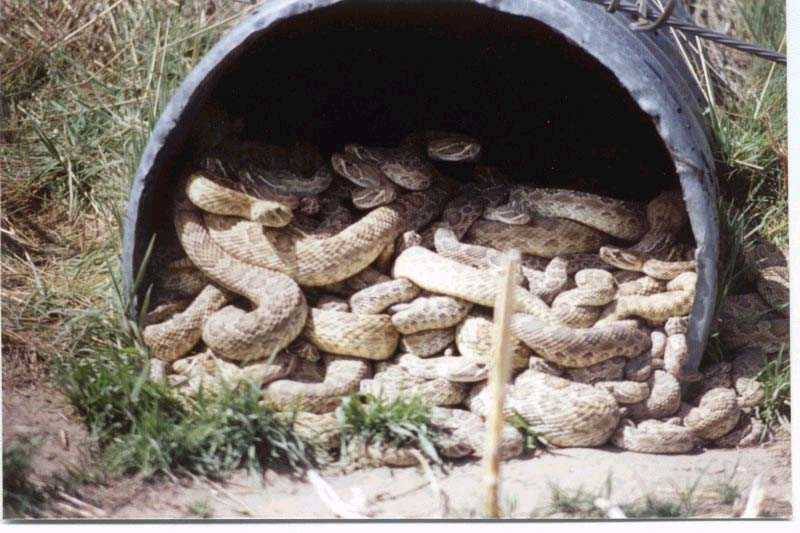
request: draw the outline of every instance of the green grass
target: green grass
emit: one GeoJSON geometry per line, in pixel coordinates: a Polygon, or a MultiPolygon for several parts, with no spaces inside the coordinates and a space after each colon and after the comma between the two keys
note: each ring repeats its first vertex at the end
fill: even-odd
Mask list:
{"type": "Polygon", "coordinates": [[[741,488],[736,484],[728,480],[727,480],[720,483],[716,488],[721,503],[727,505],[732,505],[737,501],[741,494],[741,488]]]}
{"type": "Polygon", "coordinates": [[[192,402],[183,401],[167,385],[148,380],[147,360],[140,351],[121,339],[119,348],[95,352],[88,356],[61,359],[57,364],[56,378],[70,400],[78,409],[103,450],[103,464],[111,474],[138,474],[146,478],[157,474],[174,475],[188,472],[218,478],[239,467],[262,470],[266,468],[300,469],[310,464],[312,459],[304,444],[291,433],[291,423],[277,416],[271,408],[260,403],[261,391],[252,385],[243,386],[214,395],[201,395],[192,402]]]}
{"type": "Polygon", "coordinates": [[[5,519],[41,516],[47,501],[47,495],[45,491],[32,481],[31,457],[39,444],[29,439],[21,439],[3,448],[3,515],[5,519]]]}
{"type": "Polygon", "coordinates": [[[684,518],[690,516],[679,501],[663,499],[648,495],[639,503],[621,507],[628,518],[684,518]]]}
{"type": "Polygon", "coordinates": [[[370,395],[356,394],[344,398],[337,414],[341,428],[342,450],[346,450],[349,442],[355,439],[370,442],[384,443],[396,446],[413,446],[418,448],[435,463],[440,463],[441,460],[436,450],[436,435],[430,426],[430,409],[420,397],[401,398],[388,402],[370,395]]]}
{"type": "Polygon", "coordinates": [[[548,482],[548,486],[550,491],[547,513],[550,515],[559,514],[583,518],[604,518],[605,514],[602,510],[595,506],[594,502],[599,497],[600,492],[589,491],[581,487],[574,490],[567,490],[552,482],[548,482]]]}
{"type": "MultiPolygon", "coordinates": [[[[720,258],[717,311],[726,296],[754,291],[755,265],[749,264],[744,252],[758,238],[788,251],[788,166],[786,68],[754,58],[741,74],[744,81],[737,87],[718,87],[709,114],[710,124],[717,141],[715,151],[721,194],[719,209],[723,242],[727,243],[720,258]]],[[[784,2],[780,0],[749,1],[734,0],[733,23],[742,38],[785,52],[786,19],[784,2]]],[[[789,416],[789,371],[787,362],[768,364],[760,378],[769,391],[756,413],[770,429],[789,416]]],[[[718,332],[712,329],[704,364],[732,358],[719,341],[718,332]]]]}
{"type": "Polygon", "coordinates": [[[3,193],[0,220],[3,230],[2,265],[4,296],[2,303],[4,348],[10,356],[47,362],[52,354],[68,352],[69,336],[60,335],[66,322],[90,309],[105,313],[112,293],[108,280],[107,263],[116,271],[120,245],[120,221],[130,184],[149,133],[170,94],[203,54],[237,18],[252,9],[234,1],[216,2],[216,13],[207,14],[208,2],[197,0],[152,3],[141,0],[109,3],[111,10],[93,11],[96,4],[89,1],[36,3],[14,0],[4,5],[4,17],[0,21],[0,68],[4,73],[0,105],[6,112],[0,127],[0,167],[9,170],[2,174],[3,193]]]}
{"type": "Polygon", "coordinates": [[[765,398],[756,409],[756,414],[766,426],[765,430],[783,425],[787,426],[791,408],[791,399],[790,392],[791,382],[790,361],[784,350],[773,359],[768,361],[757,377],[763,386],[765,398]]]}
{"type": "Polygon", "coordinates": [[[645,495],[641,500],[632,504],[620,506],[628,518],[686,518],[694,515],[697,508],[697,490],[705,472],[702,472],[692,484],[685,488],[673,486],[674,498],[667,498],[650,494],[645,495]]]}
{"type": "Polygon", "coordinates": [[[153,2],[131,0],[93,11],[94,2],[52,2],[41,6],[25,1],[10,2],[0,23],[0,41],[21,45],[3,48],[0,67],[3,72],[2,106],[7,112],[0,129],[0,167],[14,170],[2,176],[2,266],[4,297],[2,302],[4,358],[42,362],[82,416],[100,447],[103,466],[113,472],[149,476],[190,472],[217,477],[239,466],[300,468],[310,463],[308,452],[270,408],[260,405],[258,390],[239,389],[185,403],[165,385],[147,380],[148,354],[142,343],[137,321],[127,319],[130,300],[119,287],[120,220],[133,174],[151,129],[174,88],[227,28],[252,8],[233,1],[217,2],[215,13],[207,13],[208,3],[201,0],[153,2]]]}
{"type": "Polygon", "coordinates": [[[739,461],[737,460],[730,472],[725,475],[723,479],[718,482],[714,487],[714,490],[719,498],[720,502],[724,505],[733,505],[740,497],[742,489],[734,480],[737,471],[739,467],[739,461]]]}
{"type": "Polygon", "coordinates": [[[213,517],[213,510],[211,506],[207,501],[203,500],[199,500],[194,502],[188,506],[187,510],[190,514],[202,519],[208,519],[213,517]]]}
{"type": "Polygon", "coordinates": [[[512,416],[507,419],[507,422],[521,433],[523,437],[523,454],[529,454],[547,447],[545,445],[527,421],[518,413],[514,412],[512,416]]]}
{"type": "MultiPolygon", "coordinates": [[[[711,109],[711,123],[718,142],[718,162],[720,166],[720,185],[739,207],[751,206],[763,222],[762,232],[766,238],[780,245],[788,245],[787,162],[788,158],[787,139],[786,68],[755,59],[745,74],[750,83],[737,94],[727,94],[723,101],[711,109]]],[[[778,50],[784,44],[786,20],[784,3],[778,0],[767,0],[760,2],[737,1],[739,17],[746,30],[744,37],[778,50]]]]}

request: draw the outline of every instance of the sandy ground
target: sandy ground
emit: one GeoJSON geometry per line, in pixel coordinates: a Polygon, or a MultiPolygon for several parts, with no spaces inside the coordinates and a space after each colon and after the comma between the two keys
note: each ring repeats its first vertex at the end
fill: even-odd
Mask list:
{"type": "MultiPolygon", "coordinates": [[[[680,493],[697,483],[695,516],[731,516],[731,507],[714,505],[721,483],[730,479],[746,497],[754,478],[761,473],[768,499],[766,514],[778,517],[791,516],[790,444],[787,438],[762,447],[739,450],[707,450],[693,455],[659,456],[605,449],[562,449],[504,463],[502,473],[502,504],[507,518],[548,517],[552,482],[572,494],[579,488],[595,493],[601,492],[609,475],[612,481],[611,501],[618,504],[630,503],[648,494],[676,502],[680,493]]],[[[223,484],[199,479],[172,482],[144,483],[130,479],[78,486],[73,494],[103,510],[103,518],[125,519],[198,518],[198,509],[211,518],[331,519],[337,516],[325,505],[311,483],[272,472],[263,477],[240,470],[223,484]]],[[[39,442],[33,462],[36,479],[43,480],[91,465],[91,450],[86,431],[64,397],[40,384],[4,393],[3,441],[6,445],[25,437],[39,442]]],[[[361,514],[376,518],[438,518],[443,516],[437,499],[421,468],[390,469],[379,468],[323,477],[338,495],[361,514]]],[[[483,469],[478,461],[450,464],[445,472],[435,468],[434,474],[447,498],[447,518],[480,517],[483,469]]]]}
{"type": "MultiPolygon", "coordinates": [[[[696,516],[731,516],[713,504],[720,483],[730,479],[747,494],[755,476],[762,474],[769,501],[767,514],[784,517],[792,514],[789,505],[791,488],[788,448],[787,444],[744,450],[709,450],[695,455],[673,456],[657,456],[605,449],[567,449],[531,458],[506,462],[503,466],[503,507],[508,518],[547,517],[552,482],[569,492],[581,488],[591,491],[601,491],[609,474],[612,479],[611,499],[618,504],[629,503],[647,493],[675,501],[680,491],[688,489],[700,479],[694,500],[701,505],[696,516]]],[[[199,480],[191,486],[167,485],[145,494],[113,513],[114,518],[193,517],[187,509],[200,502],[204,502],[213,518],[264,518],[331,519],[337,517],[323,503],[311,483],[272,474],[263,479],[255,474],[237,473],[224,486],[199,480]]],[[[324,478],[338,495],[365,515],[376,518],[441,518],[437,499],[420,468],[395,469],[379,468],[324,478]]],[[[480,488],[483,470],[479,462],[451,465],[447,474],[436,473],[439,484],[449,500],[447,518],[477,518],[482,505],[480,488]]]]}

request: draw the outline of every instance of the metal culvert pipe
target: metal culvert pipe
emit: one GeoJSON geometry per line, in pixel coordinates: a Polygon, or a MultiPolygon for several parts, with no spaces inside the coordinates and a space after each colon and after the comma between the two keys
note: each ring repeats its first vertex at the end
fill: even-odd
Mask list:
{"type": "Polygon", "coordinates": [[[130,289],[153,233],[158,235],[157,247],[176,239],[168,214],[177,182],[198,151],[194,137],[201,108],[212,101],[243,121],[246,136],[281,144],[302,136],[329,152],[348,141],[389,145],[409,132],[421,129],[459,129],[489,141],[486,159],[513,165],[525,180],[541,186],[576,186],[622,198],[645,200],[680,182],[697,248],[698,281],[688,337],[690,356],[686,370],[698,368],[710,329],[716,296],[718,241],[717,188],[708,132],[702,117],[704,102],[668,29],[637,33],[629,30],[630,17],[622,13],[609,14],[601,6],[580,0],[477,0],[453,2],[322,0],[286,0],[267,3],[235,28],[208,53],[177,89],[153,130],[132,185],[124,228],[123,268],[125,282],[130,289]]]}

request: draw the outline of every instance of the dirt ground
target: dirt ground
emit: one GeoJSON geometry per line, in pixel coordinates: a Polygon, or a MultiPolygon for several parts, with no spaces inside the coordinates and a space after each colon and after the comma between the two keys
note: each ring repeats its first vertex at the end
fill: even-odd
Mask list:
{"type": "MultiPolygon", "coordinates": [[[[567,449],[533,458],[506,462],[503,466],[503,505],[508,518],[547,517],[551,481],[570,494],[582,488],[588,491],[601,491],[609,474],[612,479],[611,501],[618,504],[632,503],[637,497],[647,494],[673,500],[701,477],[695,498],[699,507],[695,516],[731,516],[714,503],[716,486],[728,478],[734,470],[733,483],[742,488],[745,497],[756,475],[762,474],[769,504],[765,514],[787,518],[792,513],[789,502],[791,487],[788,458],[776,447],[739,450],[710,450],[691,456],[656,456],[606,449],[567,449]]],[[[203,501],[206,505],[208,514],[214,518],[268,518],[329,519],[337,517],[324,504],[310,483],[272,474],[263,479],[255,474],[237,473],[225,486],[201,481],[187,487],[169,485],[136,499],[113,513],[113,518],[197,517],[186,512],[203,501]]],[[[324,478],[343,500],[350,503],[363,514],[375,518],[404,518],[417,519],[441,517],[436,498],[422,471],[415,468],[395,469],[380,468],[324,478]]],[[[447,518],[477,518],[482,505],[480,489],[484,469],[478,461],[451,466],[447,475],[436,474],[440,485],[448,500],[447,518]]]]}
{"type": "MultiPolygon", "coordinates": [[[[730,506],[719,505],[719,488],[726,480],[738,488],[742,499],[746,497],[755,477],[761,473],[767,497],[764,515],[783,518],[791,517],[790,443],[787,437],[758,448],[735,450],[707,450],[693,455],[659,456],[605,449],[562,449],[502,464],[502,502],[507,518],[559,518],[548,509],[553,483],[571,495],[580,489],[593,494],[600,493],[611,476],[611,501],[622,506],[646,495],[675,502],[696,483],[693,517],[731,516],[742,503],[730,506]]],[[[264,477],[241,470],[224,483],[198,479],[144,483],[133,480],[78,484],[69,493],[103,510],[96,517],[119,519],[195,518],[337,519],[310,482],[271,472],[264,477]]],[[[39,443],[32,461],[36,480],[43,481],[68,472],[86,472],[92,458],[87,433],[65,400],[57,391],[30,384],[3,395],[4,446],[25,437],[39,443]]],[[[338,495],[360,514],[375,518],[438,518],[442,516],[438,501],[423,471],[418,468],[393,469],[379,468],[323,477],[338,495]]],[[[472,461],[449,465],[446,472],[435,470],[436,478],[447,499],[446,514],[448,518],[480,517],[483,469],[481,463],[472,461]]],[[[71,516],[59,503],[54,515],[71,516]]]]}

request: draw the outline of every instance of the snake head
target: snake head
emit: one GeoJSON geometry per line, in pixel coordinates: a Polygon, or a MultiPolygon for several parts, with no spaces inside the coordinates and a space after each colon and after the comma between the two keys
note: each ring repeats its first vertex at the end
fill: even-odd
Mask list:
{"type": "Polygon", "coordinates": [[[360,209],[369,209],[387,204],[393,201],[396,196],[396,188],[390,184],[384,186],[371,188],[365,188],[353,191],[352,196],[353,204],[360,209]]]}
{"type": "Polygon", "coordinates": [[[459,134],[445,134],[440,137],[432,138],[427,145],[427,152],[429,157],[434,160],[450,162],[470,162],[475,161],[479,158],[481,151],[481,146],[478,141],[470,137],[459,134]]]}
{"type": "Polygon", "coordinates": [[[602,246],[599,251],[598,254],[602,261],[615,267],[625,270],[640,271],[644,263],[644,258],[639,254],[608,246],[602,246]]]}
{"type": "Polygon", "coordinates": [[[483,218],[489,220],[514,225],[522,225],[527,224],[531,220],[528,214],[517,210],[509,204],[505,204],[497,207],[487,207],[484,211],[483,218]]]}
{"type": "Polygon", "coordinates": [[[445,376],[447,380],[455,382],[469,383],[482,381],[488,378],[489,370],[489,366],[486,362],[481,360],[470,359],[465,361],[454,369],[448,370],[445,376]]]}
{"type": "Polygon", "coordinates": [[[374,164],[376,165],[382,163],[381,150],[371,148],[358,144],[352,143],[344,145],[344,151],[345,153],[354,157],[361,161],[374,164]]]}
{"type": "Polygon", "coordinates": [[[250,209],[250,218],[253,222],[257,222],[265,226],[272,227],[282,227],[287,225],[292,221],[293,217],[291,209],[277,202],[265,201],[255,201],[250,209]]]}
{"type": "Polygon", "coordinates": [[[363,161],[348,153],[334,153],[331,157],[331,164],[333,169],[336,173],[350,181],[356,185],[366,188],[376,188],[381,186],[385,181],[385,177],[380,169],[376,166],[370,163],[363,161]]]}
{"type": "Polygon", "coordinates": [[[395,161],[383,163],[379,168],[389,180],[408,190],[417,191],[428,189],[431,185],[433,180],[433,171],[432,167],[420,159],[412,162],[401,162],[395,161]]]}

